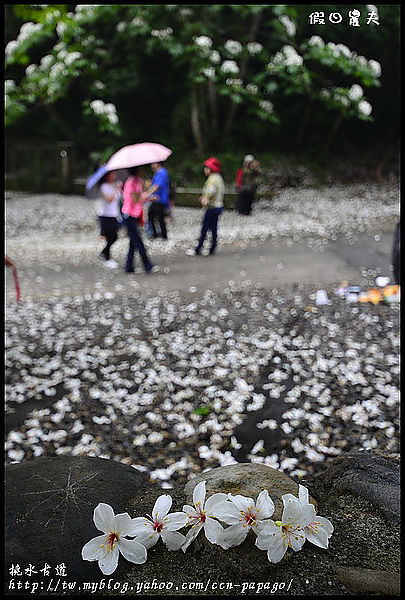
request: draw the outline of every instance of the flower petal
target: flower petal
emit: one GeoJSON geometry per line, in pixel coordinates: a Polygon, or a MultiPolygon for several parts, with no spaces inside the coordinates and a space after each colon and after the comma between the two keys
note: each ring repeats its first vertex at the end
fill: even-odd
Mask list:
{"type": "Polygon", "coordinates": [[[227,494],[221,493],[216,493],[214,494],[208,498],[205,504],[205,511],[208,512],[215,512],[214,507],[215,506],[228,500],[227,494]]]}
{"type": "Polygon", "coordinates": [[[285,539],[281,536],[274,536],[274,542],[268,547],[267,552],[267,556],[269,561],[273,563],[277,563],[281,561],[285,554],[287,549],[287,544],[285,543],[285,539]]]}
{"type": "Polygon", "coordinates": [[[283,524],[292,526],[299,525],[306,525],[307,523],[302,523],[303,511],[303,507],[299,499],[291,494],[284,494],[282,498],[284,506],[282,517],[283,524]]]}
{"type": "Polygon", "coordinates": [[[132,518],[130,517],[128,513],[122,513],[116,515],[114,519],[114,523],[115,531],[119,532],[121,536],[131,535],[132,531],[133,531],[134,527],[132,518]]]}
{"type": "Polygon", "coordinates": [[[189,505],[183,505],[182,511],[186,513],[187,514],[189,518],[197,516],[197,512],[194,507],[192,507],[189,505]]]}
{"type": "Polygon", "coordinates": [[[150,533],[153,528],[153,524],[150,520],[145,517],[137,517],[132,519],[131,530],[131,534],[127,534],[136,536],[146,532],[150,533]]]}
{"type": "Polygon", "coordinates": [[[135,540],[139,543],[143,545],[147,550],[156,544],[160,536],[157,532],[149,530],[141,533],[136,536],[135,540]]]}
{"type": "Polygon", "coordinates": [[[179,550],[186,541],[186,537],[177,531],[163,531],[161,535],[163,541],[169,550],[175,551],[179,550]]]}
{"type": "Polygon", "coordinates": [[[215,516],[221,521],[227,524],[231,525],[236,524],[240,522],[242,517],[241,513],[235,505],[230,501],[226,501],[228,502],[218,503],[215,507],[215,516]]]}
{"type": "Polygon", "coordinates": [[[274,544],[276,540],[276,538],[281,537],[278,533],[275,532],[275,533],[267,535],[258,535],[255,541],[255,545],[261,550],[265,550],[267,551],[270,545],[274,544]]]}
{"type": "Polygon", "coordinates": [[[328,519],[321,517],[315,517],[314,521],[310,525],[305,528],[305,532],[307,540],[316,545],[322,548],[328,548],[329,539],[334,529],[332,523],[328,519]]]}
{"type": "Polygon", "coordinates": [[[183,552],[186,552],[187,549],[197,536],[201,530],[203,526],[202,524],[198,524],[200,525],[193,526],[188,532],[185,538],[185,542],[182,547],[183,552]]]}
{"type": "Polygon", "coordinates": [[[176,531],[186,525],[188,521],[188,515],[184,512],[174,512],[176,513],[171,513],[164,518],[164,530],[169,531],[176,531]]]}
{"type": "Polygon", "coordinates": [[[309,494],[308,489],[303,486],[300,483],[299,486],[299,500],[300,500],[302,504],[309,504],[309,494]]]}
{"type": "Polygon", "coordinates": [[[93,519],[96,526],[99,530],[107,534],[113,531],[114,525],[114,518],[115,516],[114,511],[111,506],[105,503],[99,503],[97,507],[94,510],[93,515],[93,519]]]}
{"type": "Polygon", "coordinates": [[[295,551],[300,551],[306,540],[306,538],[305,531],[299,527],[296,527],[295,529],[290,532],[289,531],[288,538],[291,548],[295,551]]]}
{"type": "Polygon", "coordinates": [[[166,516],[170,509],[172,504],[172,498],[169,494],[164,494],[159,496],[154,505],[152,512],[152,517],[155,519],[162,519],[166,516]]]}
{"type": "Polygon", "coordinates": [[[248,527],[245,527],[241,524],[232,525],[224,530],[219,540],[220,544],[223,548],[227,548],[234,547],[242,543],[245,539],[248,533],[249,529],[248,527]]]}
{"type": "Polygon", "coordinates": [[[257,516],[259,520],[265,519],[273,515],[275,507],[273,502],[267,490],[262,490],[259,494],[256,501],[256,508],[258,512],[257,516]]]}
{"type": "Polygon", "coordinates": [[[193,501],[196,508],[199,503],[202,508],[204,505],[206,494],[206,481],[202,481],[196,485],[193,491],[193,501]]]}
{"type": "Polygon", "coordinates": [[[137,540],[128,540],[124,538],[120,538],[117,543],[118,548],[119,550],[126,560],[138,564],[142,564],[146,562],[147,558],[147,554],[146,547],[137,540]]]}
{"type": "Polygon", "coordinates": [[[218,536],[222,535],[223,531],[222,525],[217,521],[207,516],[204,526],[204,532],[206,537],[210,542],[214,544],[218,543],[218,536]]]}
{"type": "Polygon", "coordinates": [[[104,575],[109,575],[113,573],[116,569],[118,564],[119,552],[117,545],[111,552],[107,552],[105,556],[99,559],[98,563],[99,567],[104,575]]]}
{"type": "Polygon", "coordinates": [[[228,494],[228,497],[231,502],[236,506],[239,511],[246,511],[250,508],[255,506],[255,503],[253,499],[242,495],[236,495],[228,494]]]}
{"type": "Polygon", "coordinates": [[[102,535],[92,539],[83,546],[81,554],[83,559],[90,561],[99,560],[107,551],[106,542],[107,544],[107,535],[102,535]]]}

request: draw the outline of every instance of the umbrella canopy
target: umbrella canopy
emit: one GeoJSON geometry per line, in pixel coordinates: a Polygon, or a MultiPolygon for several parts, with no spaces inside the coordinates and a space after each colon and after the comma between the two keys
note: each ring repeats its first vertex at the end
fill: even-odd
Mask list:
{"type": "Polygon", "coordinates": [[[94,186],[96,186],[100,180],[107,172],[106,165],[102,165],[96,170],[94,174],[89,177],[86,183],[86,192],[90,192],[94,186]]]}
{"type": "Polygon", "coordinates": [[[154,143],[146,142],[126,146],[117,151],[109,160],[105,166],[107,171],[133,167],[150,164],[156,162],[163,162],[173,153],[170,149],[160,144],[154,143]]]}
{"type": "MultiPolygon", "coordinates": [[[[106,173],[112,171],[113,169],[107,170],[106,165],[102,165],[89,177],[86,183],[86,187],[85,194],[87,199],[92,200],[98,199],[100,196],[99,182],[106,173]]],[[[116,173],[117,179],[124,181],[128,177],[128,173],[127,169],[118,169],[116,173]]]]}

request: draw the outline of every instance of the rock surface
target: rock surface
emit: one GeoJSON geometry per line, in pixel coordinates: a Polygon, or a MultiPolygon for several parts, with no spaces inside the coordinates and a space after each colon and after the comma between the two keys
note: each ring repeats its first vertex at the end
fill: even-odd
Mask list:
{"type": "MultiPolygon", "coordinates": [[[[81,561],[80,554],[82,545],[98,534],[92,519],[93,508],[101,501],[111,504],[116,512],[127,512],[133,517],[150,514],[157,497],[166,491],[147,482],[144,476],[134,469],[112,461],[93,458],[55,458],[37,460],[7,467],[7,569],[11,563],[26,566],[30,563],[37,566],[42,562],[66,564],[69,581],[78,581],[74,595],[85,594],[84,581],[92,583],[91,593],[98,595],[201,595],[276,594],[283,595],[350,595],[361,592],[397,594],[398,584],[400,531],[397,523],[387,519],[383,511],[360,494],[327,484],[329,474],[325,473],[322,487],[319,479],[314,486],[308,481],[308,486],[318,502],[317,513],[331,520],[335,528],[328,549],[319,548],[307,541],[300,552],[291,552],[278,564],[269,563],[267,553],[257,549],[252,531],[240,546],[226,550],[208,542],[202,530],[186,552],[167,550],[160,539],[148,552],[148,561],[142,565],[134,565],[120,557],[118,568],[110,577],[102,575],[96,563],[81,561]]],[[[169,490],[173,500],[171,512],[181,510],[183,505],[191,501],[193,488],[202,478],[207,481],[207,497],[215,492],[232,492],[255,497],[264,488],[268,488],[275,503],[279,503],[281,493],[297,493],[298,485],[287,476],[264,465],[240,464],[223,467],[203,473],[183,487],[169,490]]],[[[337,460],[342,478],[352,463],[352,459],[343,464],[337,460]]],[[[373,457],[370,453],[369,478],[373,479],[373,457]]],[[[396,463],[387,459],[386,468],[396,470],[396,463]]],[[[380,457],[373,456],[377,465],[381,464],[380,457]]]]}
{"type": "MultiPolygon", "coordinates": [[[[283,508],[282,495],[290,493],[298,497],[298,484],[290,477],[284,473],[271,467],[264,465],[253,465],[250,463],[240,463],[240,464],[221,467],[205,472],[189,481],[185,487],[186,500],[188,504],[192,504],[193,494],[194,487],[201,481],[206,480],[207,497],[217,492],[237,494],[241,494],[256,499],[258,495],[262,490],[267,489],[275,505],[274,520],[280,520],[282,515],[283,508]]],[[[316,500],[311,497],[311,501],[316,507],[316,500]]]]}
{"type": "Polygon", "coordinates": [[[393,522],[399,522],[400,504],[400,476],[399,465],[396,461],[368,452],[354,452],[336,458],[328,469],[320,475],[314,478],[314,487],[318,495],[331,495],[348,494],[361,497],[370,502],[380,509],[385,516],[393,522]]]}
{"type": "Polygon", "coordinates": [[[88,457],[55,457],[53,458],[42,458],[16,465],[7,465],[6,470],[6,570],[13,564],[19,564],[22,569],[30,564],[40,569],[47,563],[53,568],[57,565],[65,563],[69,580],[76,580],[82,577],[99,577],[101,573],[96,562],[84,562],[81,557],[81,549],[86,542],[100,534],[93,523],[93,511],[100,501],[110,504],[117,513],[128,511],[130,501],[135,496],[142,496],[146,488],[154,488],[143,474],[131,467],[110,460],[88,457]]]}

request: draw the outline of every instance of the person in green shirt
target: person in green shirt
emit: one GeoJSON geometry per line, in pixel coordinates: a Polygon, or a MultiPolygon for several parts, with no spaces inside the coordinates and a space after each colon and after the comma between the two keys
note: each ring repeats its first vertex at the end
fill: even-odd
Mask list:
{"type": "Polygon", "coordinates": [[[200,200],[202,207],[206,209],[203,218],[199,241],[194,250],[195,255],[200,255],[205,240],[209,231],[211,232],[212,238],[209,255],[215,254],[217,245],[218,231],[218,219],[223,210],[224,187],[224,181],[221,174],[222,166],[220,161],[214,157],[210,157],[204,163],[204,173],[207,179],[203,188],[200,200]]]}

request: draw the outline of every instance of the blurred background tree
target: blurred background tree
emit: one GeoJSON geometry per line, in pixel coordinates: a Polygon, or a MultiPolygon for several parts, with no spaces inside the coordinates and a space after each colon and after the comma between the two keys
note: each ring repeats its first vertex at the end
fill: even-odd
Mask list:
{"type": "Polygon", "coordinates": [[[246,153],[282,155],[304,154],[312,160],[335,158],[338,153],[395,152],[398,144],[399,112],[399,5],[363,6],[272,5],[5,5],[5,54],[6,140],[72,141],[87,170],[92,162],[103,162],[120,146],[141,141],[158,141],[171,147],[184,164],[194,161],[198,164],[204,154],[226,155],[233,166],[246,153]],[[360,12],[359,27],[349,25],[348,13],[356,9],[360,12]],[[325,23],[310,24],[310,15],[322,8],[325,23]],[[342,14],[342,23],[332,24],[328,16],[333,12],[342,14]],[[371,14],[377,15],[368,23],[371,14]]]}

